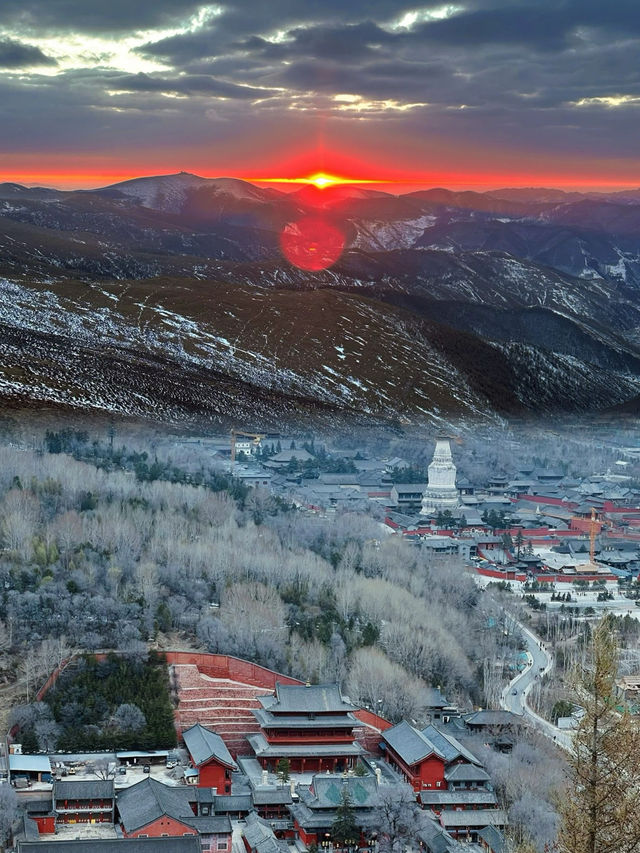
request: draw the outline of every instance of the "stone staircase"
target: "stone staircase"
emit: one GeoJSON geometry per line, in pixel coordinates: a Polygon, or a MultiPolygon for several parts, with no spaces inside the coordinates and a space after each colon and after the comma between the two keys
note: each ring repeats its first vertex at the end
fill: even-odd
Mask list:
{"type": "Polygon", "coordinates": [[[171,679],[177,690],[179,703],[176,715],[179,729],[183,731],[198,722],[212,729],[222,737],[233,756],[250,754],[251,750],[246,740],[248,734],[259,732],[260,728],[250,709],[261,707],[256,696],[273,694],[272,690],[235,681],[227,678],[210,676],[193,664],[173,664],[171,668],[171,679]]]}

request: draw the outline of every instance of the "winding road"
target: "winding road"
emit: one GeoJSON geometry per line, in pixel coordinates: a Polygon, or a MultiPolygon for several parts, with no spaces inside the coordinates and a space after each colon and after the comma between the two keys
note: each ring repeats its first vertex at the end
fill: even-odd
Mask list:
{"type": "Polygon", "coordinates": [[[553,658],[550,651],[546,647],[529,629],[513,618],[510,614],[506,614],[514,629],[518,629],[522,634],[527,645],[528,661],[526,668],[513,679],[503,690],[500,703],[502,708],[515,714],[525,717],[546,736],[568,752],[572,752],[572,733],[566,730],[562,730],[541,717],[531,709],[527,702],[528,694],[537,679],[550,671],[553,665],[553,658]]]}

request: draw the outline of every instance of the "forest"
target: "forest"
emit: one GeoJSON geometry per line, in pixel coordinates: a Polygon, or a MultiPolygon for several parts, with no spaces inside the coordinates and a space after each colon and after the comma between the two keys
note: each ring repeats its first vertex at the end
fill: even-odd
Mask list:
{"type": "Polygon", "coordinates": [[[23,752],[34,752],[43,747],[67,751],[168,748],[176,745],[176,734],[166,661],[163,655],[151,651],[148,656],[123,656],[110,653],[105,656],[81,655],[74,659],[44,696],[42,701],[15,708],[10,721],[18,726],[14,739],[22,742],[23,752]]]}
{"type": "Polygon", "coordinates": [[[355,512],[325,518],[295,510],[266,491],[242,487],[204,456],[196,473],[192,460],[149,455],[134,435],[125,443],[108,434],[91,440],[87,433],[49,432],[35,449],[0,445],[0,530],[4,547],[0,556],[0,668],[6,683],[16,671],[21,700],[29,702],[48,673],[71,653],[115,649],[136,654],[151,646],[194,648],[237,655],[307,680],[339,680],[350,697],[394,720],[419,717],[422,691],[426,685],[440,686],[450,699],[466,707],[483,702],[484,658],[505,658],[505,643],[515,649],[518,640],[499,631],[500,608],[468,578],[454,560],[431,563],[420,550],[386,532],[375,513],[355,512]]]}
{"type": "MultiPolygon", "coordinates": [[[[346,696],[392,720],[423,722],[424,688],[435,685],[460,708],[495,707],[523,642],[503,612],[513,608],[513,596],[498,589],[480,590],[453,557],[432,557],[384,528],[379,506],[365,503],[355,511],[323,516],[297,508],[266,490],[244,487],[199,443],[180,443],[165,434],[150,438],[119,427],[96,430],[53,429],[25,440],[0,438],[0,676],[5,705],[16,705],[10,721],[21,726],[29,750],[171,745],[170,707],[163,679],[157,680],[157,649],[195,649],[237,655],[308,681],[339,681],[346,696]],[[41,703],[32,701],[48,673],[74,653],[79,659],[41,703]],[[120,653],[100,661],[91,655],[112,649],[120,653]]],[[[479,743],[470,744],[486,763],[519,840],[554,838],[557,820],[552,792],[563,785],[564,761],[543,741],[523,735],[510,757],[500,756],[479,743]],[[527,781],[532,775],[542,781],[533,788],[527,781]]],[[[461,469],[476,477],[517,466],[517,450],[506,441],[484,445],[481,436],[467,438],[455,455],[461,469]]],[[[370,451],[401,455],[410,462],[415,480],[425,470],[430,446],[399,438],[371,443],[370,451]]],[[[567,670],[583,652],[582,630],[568,612],[555,621],[541,613],[537,628],[567,635],[567,670]]],[[[539,465],[559,463],[550,442],[539,442],[530,454],[539,465]]],[[[565,692],[545,686],[535,698],[549,715],[565,692]]],[[[585,462],[580,445],[574,455],[565,454],[563,465],[576,473],[585,462]]],[[[530,611],[525,602],[517,608],[523,620],[530,611]]],[[[324,456],[322,468],[341,467],[324,456]]],[[[602,465],[610,461],[611,451],[601,450],[602,465]]]]}

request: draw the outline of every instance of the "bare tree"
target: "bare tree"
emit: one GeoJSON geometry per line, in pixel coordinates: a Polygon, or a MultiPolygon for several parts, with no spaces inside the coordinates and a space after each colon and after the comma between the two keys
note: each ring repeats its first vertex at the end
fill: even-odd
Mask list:
{"type": "Polygon", "coordinates": [[[87,771],[101,780],[107,780],[114,777],[116,768],[115,762],[105,758],[101,758],[87,763],[87,771]]]}
{"type": "Polygon", "coordinates": [[[418,846],[418,834],[423,824],[425,815],[417,804],[415,794],[411,786],[404,784],[386,785],[379,788],[375,812],[376,817],[375,827],[378,834],[378,845],[382,853],[400,853],[418,846]]]}

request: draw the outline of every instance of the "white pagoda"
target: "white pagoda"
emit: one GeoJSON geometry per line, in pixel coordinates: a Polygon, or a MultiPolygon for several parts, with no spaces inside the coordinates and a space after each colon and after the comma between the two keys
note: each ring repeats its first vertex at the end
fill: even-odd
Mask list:
{"type": "Polygon", "coordinates": [[[449,439],[442,437],[437,438],[433,459],[428,468],[428,486],[423,496],[421,514],[427,515],[440,510],[453,509],[459,506],[459,495],[456,485],[456,468],[453,462],[449,439]]]}

